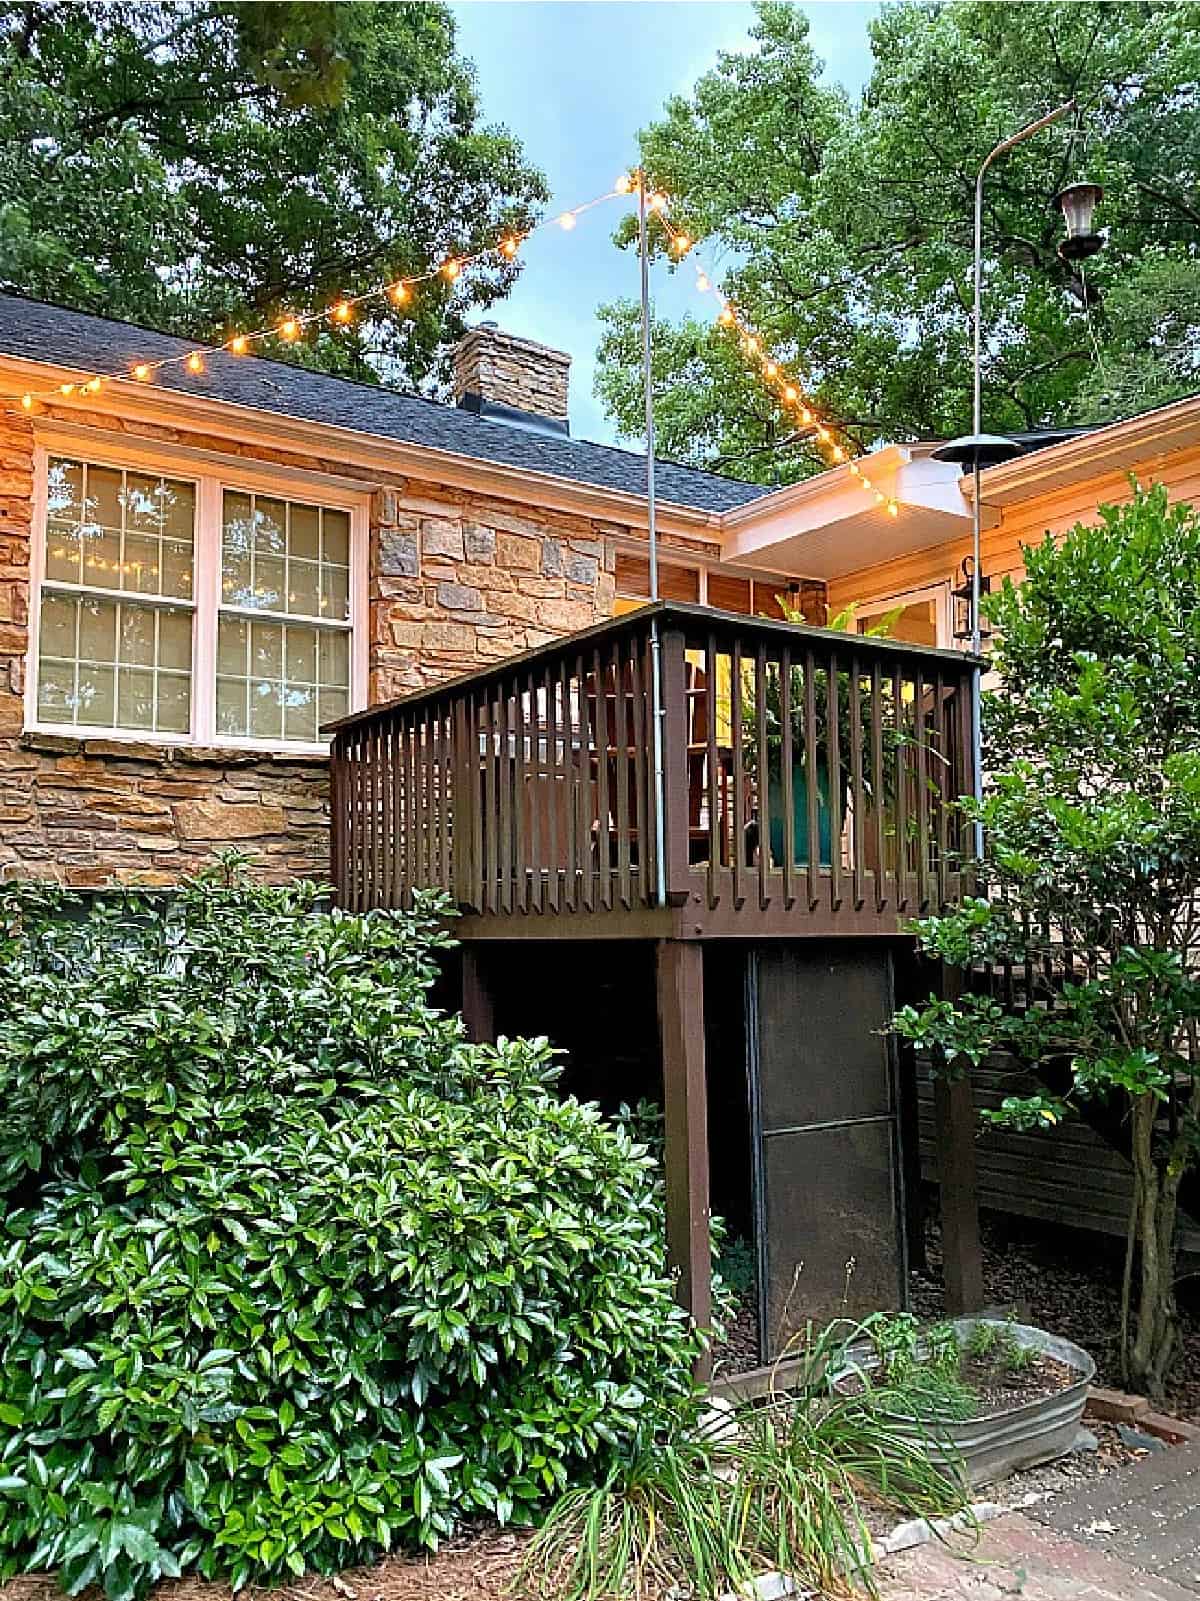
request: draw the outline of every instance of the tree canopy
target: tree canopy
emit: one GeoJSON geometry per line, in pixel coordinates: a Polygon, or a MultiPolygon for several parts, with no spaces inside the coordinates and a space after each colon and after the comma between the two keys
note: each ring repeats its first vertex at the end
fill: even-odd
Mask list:
{"type": "MultiPolygon", "coordinates": [[[[973,193],[975,173],[995,142],[1072,97],[1080,110],[999,160],[987,180],[985,222],[985,424],[996,431],[1108,416],[1197,387],[1200,320],[1200,6],[1154,0],[996,5],[967,0],[941,5],[906,1],[885,7],[869,27],[874,69],[859,103],[823,80],[801,8],[761,2],[750,51],[723,54],[687,97],[674,97],[641,141],[652,182],[666,190],[722,289],[856,442],[955,435],[969,427],[973,193]],[[1052,199],[1063,185],[1084,175],[1105,187],[1098,219],[1108,246],[1081,271],[1058,257],[1063,220],[1052,199]],[[1159,326],[1164,295],[1172,309],[1167,329],[1159,326]]],[[[812,472],[820,460],[745,368],[734,336],[692,317],[656,330],[661,439],[670,455],[765,481],[790,480],[812,472]]],[[[639,433],[634,306],[606,306],[597,391],[625,434],[639,433]]]]}
{"type": "MultiPolygon", "coordinates": [[[[238,4],[223,0],[84,0],[0,0],[0,286],[34,296],[205,340],[268,321],[283,310],[306,312],[376,280],[417,272],[490,243],[505,226],[526,227],[547,193],[508,131],[483,125],[470,65],[456,54],[453,20],[443,4],[324,3],[238,4]]],[[[505,293],[520,267],[496,257],[465,269],[455,285],[433,284],[411,304],[310,339],[287,355],[330,370],[415,383],[435,377],[470,305],[487,306],[505,293]]]]}

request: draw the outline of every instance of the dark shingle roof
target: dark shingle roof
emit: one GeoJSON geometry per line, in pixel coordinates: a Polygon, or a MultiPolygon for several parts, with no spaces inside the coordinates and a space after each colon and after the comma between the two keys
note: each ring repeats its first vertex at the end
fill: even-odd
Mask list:
{"type": "MultiPolygon", "coordinates": [[[[349,381],[263,358],[215,355],[202,375],[192,375],[182,366],[164,369],[155,381],[161,386],[264,411],[466,456],[486,462],[562,477],[576,482],[639,495],[644,494],[644,459],[640,454],[486,419],[452,406],[376,386],[349,381]]],[[[138,327],[12,295],[0,294],[0,353],[105,373],[184,352],[192,347],[185,341],[138,327]]],[[[664,500],[704,511],[720,512],[740,506],[768,492],[765,486],[748,484],[667,462],[658,463],[658,492],[664,500]]]]}

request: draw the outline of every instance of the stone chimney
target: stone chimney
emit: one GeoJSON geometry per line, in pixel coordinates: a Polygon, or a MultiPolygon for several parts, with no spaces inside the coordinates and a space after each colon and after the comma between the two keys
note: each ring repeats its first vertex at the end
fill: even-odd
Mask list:
{"type": "Polygon", "coordinates": [[[569,433],[568,387],[571,358],[568,354],[504,331],[493,322],[485,322],[470,329],[457,346],[453,359],[453,388],[457,406],[483,416],[558,433],[569,433]]]}

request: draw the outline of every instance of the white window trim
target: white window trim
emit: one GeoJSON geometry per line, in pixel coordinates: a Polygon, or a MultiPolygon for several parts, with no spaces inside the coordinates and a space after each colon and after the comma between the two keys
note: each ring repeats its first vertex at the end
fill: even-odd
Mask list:
{"type": "Polygon", "coordinates": [[[24,718],[25,732],[86,740],[298,755],[328,755],[329,742],[270,740],[217,734],[215,726],[216,657],[220,587],[223,490],[228,489],[273,494],[348,513],[350,525],[350,666],[349,709],[354,712],[367,706],[369,673],[368,598],[370,487],[349,486],[345,479],[330,483],[315,474],[274,468],[269,464],[226,460],[177,446],[157,450],[145,440],[84,437],[81,429],[58,436],[55,430],[40,434],[35,445],[30,552],[30,589],[24,718]],[[184,734],[51,722],[38,719],[38,667],[48,508],[48,469],[50,457],[62,454],[104,466],[157,472],[196,486],[194,553],[191,732],[184,734]]]}
{"type": "Polygon", "coordinates": [[[876,617],[900,607],[927,602],[933,602],[936,633],[936,648],[943,649],[953,648],[953,626],[951,583],[948,579],[902,592],[892,591],[854,600],[855,618],[876,617]]]}

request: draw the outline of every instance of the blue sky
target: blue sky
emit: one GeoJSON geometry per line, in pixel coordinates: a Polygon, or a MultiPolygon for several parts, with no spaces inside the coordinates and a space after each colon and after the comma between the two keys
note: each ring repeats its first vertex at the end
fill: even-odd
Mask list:
{"type": "MultiPolygon", "coordinates": [[[[506,124],[522,141],[530,158],[548,175],[557,211],[604,193],[636,157],[636,132],[657,116],[668,95],[687,91],[721,51],[748,48],[754,8],[731,0],[452,0],[461,51],[476,64],[484,120],[506,124]]],[[[582,437],[609,440],[613,433],[591,393],[598,331],[595,309],[601,302],[637,295],[637,257],[612,246],[611,235],[619,214],[616,201],[587,215],[570,235],[548,228],[531,239],[522,254],[527,265],[512,295],[486,313],[508,329],[568,351],[572,356],[571,412],[573,432],[582,437]]],[[[856,92],[871,68],[865,28],[879,6],[859,0],[814,0],[802,7],[811,17],[813,46],[826,64],[826,75],[856,92]]],[[[684,275],[672,281],[662,267],[655,272],[653,291],[659,309],[678,313],[696,299],[684,275]]]]}

